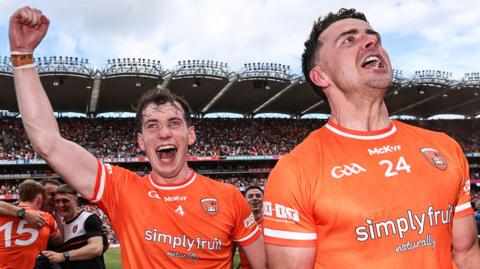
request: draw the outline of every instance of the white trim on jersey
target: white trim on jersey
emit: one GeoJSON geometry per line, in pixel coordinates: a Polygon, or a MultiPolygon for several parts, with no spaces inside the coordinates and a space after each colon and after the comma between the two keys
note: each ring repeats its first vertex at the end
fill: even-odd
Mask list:
{"type": "Polygon", "coordinates": [[[258,225],[255,230],[248,235],[240,239],[236,240],[233,240],[237,242],[242,242],[247,240],[249,239],[256,234],[256,233],[259,229],[258,225]]]}
{"type": "Polygon", "coordinates": [[[466,203],[459,205],[458,204],[455,208],[455,212],[457,212],[462,211],[466,209],[471,208],[471,206],[470,202],[466,202],[466,203]]]}
{"type": "Polygon", "coordinates": [[[100,201],[103,196],[105,186],[106,174],[105,168],[103,163],[100,163],[101,169],[100,184],[97,194],[96,192],[96,196],[94,192],[94,194],[95,200],[91,200],[92,203],[96,203],[96,202],[100,201]]]}
{"type": "Polygon", "coordinates": [[[287,231],[276,230],[265,228],[264,229],[264,235],[266,236],[283,239],[296,240],[316,240],[317,238],[317,234],[315,233],[293,232],[287,231]]]}
{"type": "Polygon", "coordinates": [[[325,126],[327,128],[331,131],[339,135],[346,137],[362,140],[375,140],[384,138],[389,136],[396,132],[396,128],[393,124],[392,129],[385,133],[377,135],[373,135],[367,136],[369,135],[358,135],[350,134],[335,128],[327,123],[325,126]]]}
{"type": "Polygon", "coordinates": [[[193,175],[191,179],[185,183],[181,185],[175,186],[162,186],[155,183],[152,178],[150,174],[149,177],[149,179],[152,185],[156,188],[164,190],[173,190],[180,189],[186,187],[192,183],[193,183],[196,178],[196,173],[192,171],[193,175]]]}

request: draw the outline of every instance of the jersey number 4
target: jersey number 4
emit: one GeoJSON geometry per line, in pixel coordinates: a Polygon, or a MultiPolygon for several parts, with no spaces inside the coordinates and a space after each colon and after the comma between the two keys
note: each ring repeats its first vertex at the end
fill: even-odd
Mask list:
{"type": "MultiPolygon", "coordinates": [[[[22,220],[19,224],[17,228],[16,233],[18,235],[29,234],[30,236],[27,240],[19,239],[18,238],[14,240],[14,244],[18,246],[26,246],[32,244],[38,237],[38,230],[37,230],[33,228],[25,228],[26,221],[22,220]]],[[[11,247],[12,245],[12,235],[13,221],[10,221],[1,226],[0,227],[0,232],[5,231],[5,235],[4,237],[5,243],[5,247],[11,247]]]]}

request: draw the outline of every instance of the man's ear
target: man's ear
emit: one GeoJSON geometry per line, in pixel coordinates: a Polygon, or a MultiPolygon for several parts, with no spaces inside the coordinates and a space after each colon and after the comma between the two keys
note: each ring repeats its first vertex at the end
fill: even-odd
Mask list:
{"type": "Polygon", "coordinates": [[[320,66],[314,66],[310,71],[309,76],[312,82],[319,87],[323,89],[327,88],[331,83],[330,79],[326,73],[324,72],[320,66]]]}
{"type": "Polygon", "coordinates": [[[196,139],[196,136],[193,124],[192,126],[188,127],[188,144],[189,146],[193,145],[196,139]]]}
{"type": "Polygon", "coordinates": [[[38,195],[34,198],[33,203],[34,204],[35,204],[38,209],[42,208],[44,197],[42,194],[36,194],[38,195]]]}
{"type": "Polygon", "coordinates": [[[143,137],[143,134],[141,133],[137,133],[137,140],[139,147],[142,151],[145,151],[145,145],[143,137]]]}

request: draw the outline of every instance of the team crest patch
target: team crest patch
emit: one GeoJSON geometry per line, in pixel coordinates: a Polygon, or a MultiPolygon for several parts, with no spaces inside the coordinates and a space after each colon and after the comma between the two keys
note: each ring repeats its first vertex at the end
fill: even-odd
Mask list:
{"type": "Polygon", "coordinates": [[[213,216],[217,215],[217,214],[219,210],[218,202],[216,198],[204,198],[200,200],[202,208],[204,211],[206,214],[213,216]]]}
{"type": "Polygon", "coordinates": [[[78,229],[78,225],[74,225],[72,229],[72,232],[75,233],[76,233],[76,232],[78,229]]]}
{"type": "Polygon", "coordinates": [[[447,161],[445,159],[436,149],[432,148],[421,148],[420,150],[421,152],[430,164],[439,169],[443,171],[447,169],[448,165],[447,161]]]}

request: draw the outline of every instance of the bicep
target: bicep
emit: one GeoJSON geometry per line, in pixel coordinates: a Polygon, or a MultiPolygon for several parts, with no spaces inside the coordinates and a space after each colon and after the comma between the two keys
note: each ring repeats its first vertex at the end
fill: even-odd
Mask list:
{"type": "Polygon", "coordinates": [[[256,241],[249,245],[241,247],[242,249],[245,253],[250,264],[252,268],[266,268],[266,261],[265,246],[263,238],[263,236],[260,236],[256,241]]]}
{"type": "Polygon", "coordinates": [[[54,149],[50,151],[49,155],[45,157],[51,167],[71,186],[85,197],[92,197],[96,181],[98,166],[98,161],[91,153],[79,145],[71,141],[61,138],[53,145],[54,149]]]}
{"type": "Polygon", "coordinates": [[[452,241],[452,252],[456,261],[459,259],[462,259],[462,256],[471,251],[477,249],[476,252],[478,252],[478,237],[476,223],[474,217],[471,215],[463,217],[453,220],[453,228],[452,232],[453,236],[452,241]]]}
{"type": "Polygon", "coordinates": [[[89,245],[101,248],[103,249],[103,238],[100,236],[94,236],[89,238],[88,239],[87,241],[88,245],[89,245]]]}
{"type": "Polygon", "coordinates": [[[102,223],[100,219],[97,215],[93,214],[86,219],[85,224],[84,226],[88,237],[102,236],[102,223]]]}
{"type": "Polygon", "coordinates": [[[266,244],[266,251],[268,264],[269,268],[273,269],[280,268],[284,269],[309,268],[313,268],[315,263],[316,251],[316,247],[290,247],[266,244]]]}

